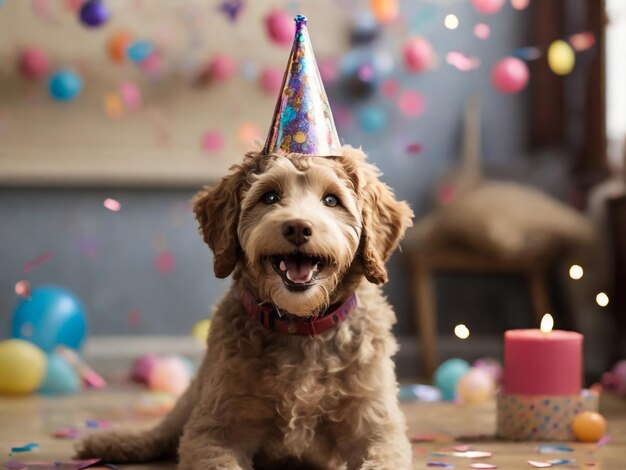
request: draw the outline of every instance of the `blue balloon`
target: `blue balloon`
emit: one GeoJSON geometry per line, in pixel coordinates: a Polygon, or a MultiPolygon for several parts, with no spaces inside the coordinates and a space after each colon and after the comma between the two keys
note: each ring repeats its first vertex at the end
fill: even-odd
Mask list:
{"type": "Polygon", "coordinates": [[[85,337],[86,329],[86,321],[83,308],[79,300],[68,290],[53,286],[46,286],[32,289],[29,299],[21,297],[14,310],[12,325],[12,337],[26,340],[32,342],[46,352],[51,352],[59,345],[65,345],[74,349],[79,349],[85,337]]]}
{"type": "Polygon", "coordinates": [[[67,69],[62,69],[51,76],[48,83],[49,94],[54,100],[65,102],[70,101],[77,97],[82,90],[82,80],[74,71],[67,69]]]}
{"type": "Polygon", "coordinates": [[[60,395],[75,394],[80,390],[81,382],[77,373],[73,367],[61,356],[56,353],[52,353],[47,356],[47,365],[45,378],[43,383],[40,387],[38,391],[43,394],[50,395],[60,395]]]}
{"type": "Polygon", "coordinates": [[[456,386],[459,380],[470,368],[470,366],[468,362],[461,359],[449,359],[441,364],[436,371],[434,377],[435,386],[442,391],[442,398],[447,401],[454,400],[456,395],[456,386]]]}
{"type": "Polygon", "coordinates": [[[140,63],[146,59],[152,52],[154,48],[152,44],[148,41],[136,41],[129,46],[127,50],[127,55],[130,61],[134,63],[140,63]]]}
{"type": "Polygon", "coordinates": [[[357,115],[358,122],[362,130],[373,133],[384,129],[387,123],[387,116],[385,112],[381,107],[369,106],[362,109],[357,115]]]}

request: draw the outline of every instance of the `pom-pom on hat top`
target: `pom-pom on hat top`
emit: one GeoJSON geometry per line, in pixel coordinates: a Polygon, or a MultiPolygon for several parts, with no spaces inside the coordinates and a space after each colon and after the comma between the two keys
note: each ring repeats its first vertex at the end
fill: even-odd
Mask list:
{"type": "Polygon", "coordinates": [[[272,124],[263,150],[263,154],[276,154],[283,155],[294,153],[312,156],[341,156],[341,147],[332,114],[319,72],[306,26],[307,20],[305,16],[297,15],[294,20],[296,24],[294,41],[289,58],[272,120],[272,124]]]}

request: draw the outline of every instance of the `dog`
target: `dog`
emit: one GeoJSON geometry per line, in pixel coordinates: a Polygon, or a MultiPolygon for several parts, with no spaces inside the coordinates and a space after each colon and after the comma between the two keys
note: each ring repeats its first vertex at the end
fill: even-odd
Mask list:
{"type": "Polygon", "coordinates": [[[380,287],[388,278],[385,264],[411,223],[413,214],[407,203],[397,200],[391,190],[379,179],[380,173],[360,149],[344,146],[340,156],[325,158],[293,154],[281,156],[252,152],[215,186],[203,189],[192,202],[203,238],[213,252],[214,273],[220,279],[233,274],[233,284],[214,312],[206,354],[196,377],[170,413],[152,430],[136,433],[115,431],[90,435],[78,445],[78,458],[95,457],[114,462],[145,462],[178,457],[178,470],[321,469],[402,470],[411,469],[411,447],[406,434],[406,423],[397,401],[398,389],[392,357],[398,348],[390,329],[397,320],[380,287]]]}

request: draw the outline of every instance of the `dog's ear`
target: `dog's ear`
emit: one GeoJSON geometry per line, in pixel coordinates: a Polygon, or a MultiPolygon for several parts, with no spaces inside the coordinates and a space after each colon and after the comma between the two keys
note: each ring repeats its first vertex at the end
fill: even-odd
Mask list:
{"type": "Polygon", "coordinates": [[[223,178],[218,184],[212,187],[206,187],[196,194],[192,201],[194,213],[199,224],[199,230],[204,240],[214,253],[214,272],[217,278],[224,278],[230,275],[235,268],[240,257],[241,249],[238,239],[237,230],[243,186],[246,182],[247,171],[244,165],[236,165],[231,168],[231,173],[223,178]]]}
{"type": "Polygon", "coordinates": [[[363,225],[361,239],[360,253],[365,277],[374,284],[384,284],[388,279],[385,264],[398,245],[407,228],[412,225],[413,212],[406,202],[397,200],[390,188],[379,179],[381,172],[372,164],[367,163],[365,154],[360,150],[349,147],[344,147],[344,158],[349,158],[356,167],[356,176],[358,180],[358,195],[362,204],[362,211],[363,225]]]}

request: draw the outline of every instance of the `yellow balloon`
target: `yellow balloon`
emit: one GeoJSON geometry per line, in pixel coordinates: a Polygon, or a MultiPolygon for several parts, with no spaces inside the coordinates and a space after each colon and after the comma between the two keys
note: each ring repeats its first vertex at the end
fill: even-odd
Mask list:
{"type": "Polygon", "coordinates": [[[198,322],[193,326],[192,331],[192,336],[203,342],[203,343],[207,341],[208,336],[210,328],[211,321],[209,319],[205,319],[198,322]]]}
{"type": "Polygon", "coordinates": [[[43,381],[45,376],[47,359],[43,351],[30,342],[18,339],[12,339],[0,342],[0,394],[18,395],[31,393],[39,388],[43,381]]]}
{"type": "Polygon", "coordinates": [[[568,43],[562,40],[555,40],[549,47],[547,55],[548,64],[553,72],[558,75],[567,75],[573,70],[576,60],[574,51],[568,43]]]}

